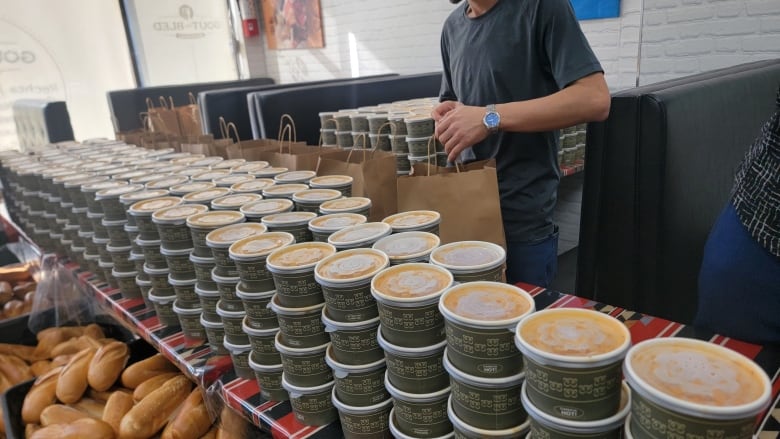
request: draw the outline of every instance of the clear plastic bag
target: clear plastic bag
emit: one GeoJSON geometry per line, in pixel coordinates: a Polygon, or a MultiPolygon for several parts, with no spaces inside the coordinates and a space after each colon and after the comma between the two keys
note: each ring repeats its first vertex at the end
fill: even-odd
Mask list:
{"type": "Polygon", "coordinates": [[[85,325],[95,321],[95,308],[88,292],[77,281],[72,272],[63,266],[55,255],[50,254],[43,257],[39,274],[39,280],[33,302],[28,324],[29,328],[34,334],[45,328],[71,325],[85,325]]]}

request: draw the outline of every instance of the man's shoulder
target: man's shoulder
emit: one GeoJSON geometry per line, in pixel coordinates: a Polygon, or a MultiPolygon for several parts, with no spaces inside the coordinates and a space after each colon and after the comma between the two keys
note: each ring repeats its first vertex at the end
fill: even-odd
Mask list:
{"type": "Polygon", "coordinates": [[[454,27],[452,26],[457,26],[458,22],[462,21],[465,16],[465,11],[468,5],[468,2],[464,0],[452,10],[446,19],[443,27],[445,31],[454,27]]]}

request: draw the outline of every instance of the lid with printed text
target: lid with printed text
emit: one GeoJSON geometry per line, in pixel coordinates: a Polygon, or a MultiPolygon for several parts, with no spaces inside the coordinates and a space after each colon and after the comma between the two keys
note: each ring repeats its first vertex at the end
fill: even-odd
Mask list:
{"type": "Polygon", "coordinates": [[[245,174],[230,174],[217,178],[213,179],[213,182],[219,186],[225,187],[229,187],[235,184],[254,180],[257,178],[253,175],[245,174]]]}
{"type": "Polygon", "coordinates": [[[338,214],[333,214],[316,217],[309,222],[309,227],[311,231],[328,232],[332,232],[340,230],[347,227],[366,223],[367,218],[363,215],[352,213],[342,213],[338,214]]]}
{"type": "Polygon", "coordinates": [[[233,211],[213,211],[209,212],[201,213],[190,216],[186,220],[186,222],[189,227],[199,228],[214,229],[221,227],[238,223],[245,221],[245,217],[242,213],[233,211]]]}
{"type": "Polygon", "coordinates": [[[325,202],[320,205],[320,211],[324,213],[334,213],[348,211],[355,211],[369,208],[372,204],[370,199],[363,197],[347,197],[325,202]]]}
{"type": "Polygon", "coordinates": [[[347,227],[331,234],[328,238],[328,242],[338,247],[357,245],[357,244],[376,241],[385,236],[389,235],[392,231],[389,225],[379,222],[370,222],[362,224],[347,227]]]}
{"type": "Polygon", "coordinates": [[[339,284],[364,281],[372,277],[388,266],[389,260],[387,256],[379,250],[359,248],[339,252],[319,262],[315,268],[315,277],[318,282],[323,283],[328,283],[339,284]]]}
{"type": "Polygon", "coordinates": [[[302,184],[278,184],[267,188],[263,190],[262,194],[266,197],[283,197],[288,198],[292,197],[294,193],[309,189],[308,185],[302,184]]]}
{"type": "Polygon", "coordinates": [[[140,184],[126,184],[126,185],[118,187],[103,189],[99,191],[95,194],[97,200],[116,198],[118,199],[121,195],[140,191],[144,189],[144,186],[140,184]]]}
{"type": "Polygon", "coordinates": [[[453,284],[453,277],[451,273],[440,267],[424,263],[411,263],[390,267],[377,274],[372,280],[372,290],[374,294],[394,300],[402,299],[411,300],[443,294],[442,293],[453,284]]]}
{"type": "Polygon", "coordinates": [[[403,231],[432,225],[440,223],[441,219],[441,216],[438,212],[426,210],[418,210],[399,213],[388,217],[383,220],[383,222],[389,224],[394,230],[403,231]]]}
{"type": "Polygon", "coordinates": [[[231,171],[235,173],[251,173],[255,171],[270,167],[270,164],[266,161],[250,161],[237,166],[231,168],[231,171]]]}
{"type": "Polygon", "coordinates": [[[230,187],[234,192],[249,193],[256,193],[260,194],[263,190],[276,184],[272,179],[260,178],[254,178],[256,179],[240,183],[236,183],[230,187]]]}
{"type": "Polygon", "coordinates": [[[317,214],[312,212],[285,212],[287,213],[282,213],[264,216],[262,219],[262,223],[270,227],[279,227],[306,224],[312,219],[317,217],[317,214]]]}
{"type": "Polygon", "coordinates": [[[179,195],[184,195],[193,192],[201,191],[211,189],[216,187],[215,183],[208,181],[202,182],[193,182],[180,184],[170,187],[169,189],[172,194],[179,195]]]}
{"type": "Polygon", "coordinates": [[[319,242],[308,242],[295,244],[276,250],[268,256],[266,263],[269,271],[286,271],[313,268],[319,261],[336,253],[336,248],[330,244],[319,242]]]}
{"type": "Polygon", "coordinates": [[[274,199],[262,200],[246,204],[240,207],[240,211],[248,217],[254,217],[268,215],[290,211],[294,205],[292,201],[288,199],[281,198],[279,199],[274,199]]]}
{"type": "Polygon", "coordinates": [[[158,189],[154,190],[143,190],[130,193],[122,194],[119,198],[121,203],[128,204],[132,204],[138,201],[154,198],[164,197],[168,195],[170,191],[163,189],[158,189]]]}
{"type": "Polygon", "coordinates": [[[189,216],[208,211],[208,207],[200,204],[183,204],[166,208],[155,211],[152,215],[152,222],[159,224],[173,224],[184,223],[189,216]]]}
{"type": "Polygon", "coordinates": [[[293,193],[293,201],[304,203],[320,203],[342,197],[342,193],[339,191],[331,189],[309,189],[293,193]]]}
{"type": "Polygon", "coordinates": [[[233,208],[237,209],[246,204],[253,202],[262,200],[262,196],[254,193],[238,193],[217,198],[211,201],[211,207],[217,209],[229,209],[233,208]]]}
{"type": "Polygon", "coordinates": [[[291,245],[295,242],[293,235],[285,232],[268,232],[266,233],[239,240],[232,244],[229,249],[230,257],[235,259],[242,260],[266,257],[275,250],[291,245]]]}
{"type": "Polygon", "coordinates": [[[209,247],[214,248],[226,248],[235,242],[245,238],[262,234],[268,230],[264,224],[247,222],[221,227],[209,233],[206,237],[206,242],[209,247]]]}
{"type": "Polygon", "coordinates": [[[312,171],[304,170],[299,171],[291,171],[282,173],[275,176],[274,179],[277,183],[293,183],[306,182],[310,180],[314,177],[316,177],[316,172],[312,171]]]}
{"type": "Polygon", "coordinates": [[[488,269],[496,267],[504,263],[506,259],[506,253],[504,249],[496,244],[479,241],[464,241],[450,243],[437,248],[431,253],[430,262],[451,270],[471,270],[488,269]]]}
{"type": "Polygon", "coordinates": [[[182,176],[170,175],[153,180],[146,183],[146,189],[163,189],[167,190],[172,187],[178,185],[185,183],[190,180],[186,176],[182,176]]]}
{"type": "Polygon", "coordinates": [[[182,196],[185,203],[190,203],[209,202],[213,200],[230,194],[230,188],[225,188],[215,187],[209,189],[198,191],[188,193],[182,196]]]}
{"type": "Polygon", "coordinates": [[[135,216],[151,216],[153,212],[165,208],[176,206],[181,204],[183,200],[179,197],[166,196],[162,197],[139,201],[129,207],[128,212],[135,216]]]}
{"type": "Polygon", "coordinates": [[[388,255],[391,260],[404,260],[418,258],[429,255],[440,243],[440,238],[435,234],[424,232],[402,232],[404,233],[393,234],[382,238],[373,245],[373,248],[382,251],[388,255]]]}

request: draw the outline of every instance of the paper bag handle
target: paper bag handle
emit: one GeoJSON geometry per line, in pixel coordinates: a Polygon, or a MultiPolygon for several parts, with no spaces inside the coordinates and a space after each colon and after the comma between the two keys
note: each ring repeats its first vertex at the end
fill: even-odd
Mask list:
{"type": "Polygon", "coordinates": [[[169,96],[167,102],[165,97],[161,96],[158,98],[162,108],[167,109],[171,109],[175,108],[172,96],[169,96]]]}
{"type": "Polygon", "coordinates": [[[148,96],[145,100],[147,108],[147,110],[151,110],[155,108],[153,100],[149,97],[148,96]]]}
{"type": "Polygon", "coordinates": [[[228,122],[230,123],[227,123],[227,132],[228,136],[229,136],[231,129],[235,135],[236,139],[236,143],[240,145],[241,144],[241,140],[238,133],[236,125],[232,122],[228,122]]]}
{"type": "Polygon", "coordinates": [[[227,123],[222,115],[218,118],[219,122],[219,123],[221,138],[227,138],[228,133],[227,130],[227,123]]]}
{"type": "Polygon", "coordinates": [[[197,100],[192,92],[188,92],[188,96],[190,104],[193,105],[197,105],[197,100]]]}
{"type": "Polygon", "coordinates": [[[279,132],[277,140],[280,142],[283,140],[284,128],[292,127],[291,128],[288,133],[288,137],[290,141],[290,143],[297,142],[297,132],[296,128],[295,123],[291,115],[286,113],[281,116],[279,126],[279,132]]]}

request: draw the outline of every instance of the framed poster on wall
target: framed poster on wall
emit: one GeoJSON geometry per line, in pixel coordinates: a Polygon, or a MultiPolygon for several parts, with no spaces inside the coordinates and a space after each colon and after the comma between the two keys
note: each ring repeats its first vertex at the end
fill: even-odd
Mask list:
{"type": "Polygon", "coordinates": [[[267,44],[269,49],[300,49],[323,48],[324,44],[320,0],[261,0],[267,44]]]}
{"type": "Polygon", "coordinates": [[[620,17],[620,0],[571,0],[572,5],[579,20],[598,19],[620,17]]]}

